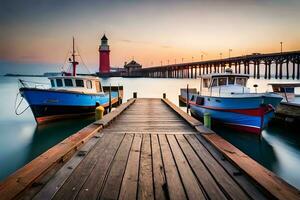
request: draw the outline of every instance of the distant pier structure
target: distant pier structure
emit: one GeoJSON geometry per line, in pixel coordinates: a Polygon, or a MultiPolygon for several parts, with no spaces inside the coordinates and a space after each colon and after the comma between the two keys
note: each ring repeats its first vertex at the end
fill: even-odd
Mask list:
{"type": "Polygon", "coordinates": [[[99,74],[105,74],[110,72],[110,51],[108,43],[108,39],[106,38],[105,33],[101,39],[101,45],[99,47],[99,74]]]}
{"type": "Polygon", "coordinates": [[[294,51],[290,52],[286,52],[263,54],[255,53],[250,55],[205,61],[175,64],[161,65],[163,66],[146,67],[141,69],[137,69],[131,72],[132,76],[146,77],[159,78],[195,78],[202,74],[206,74],[224,72],[226,67],[232,68],[235,73],[240,73],[252,75],[253,77],[258,79],[261,78],[269,79],[273,76],[277,79],[282,79],[283,77],[295,79],[300,79],[300,51],[294,51]]]}

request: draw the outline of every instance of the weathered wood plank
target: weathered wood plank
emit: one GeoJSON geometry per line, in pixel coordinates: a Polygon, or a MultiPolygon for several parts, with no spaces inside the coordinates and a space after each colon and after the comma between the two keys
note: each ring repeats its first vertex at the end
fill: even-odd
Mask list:
{"type": "Polygon", "coordinates": [[[133,139],[134,135],[132,134],[126,134],[124,139],[113,161],[110,172],[109,173],[101,194],[99,195],[99,199],[118,199],[118,197],[122,181],[123,176],[125,171],[128,159],[129,154],[133,139]]]}
{"type": "Polygon", "coordinates": [[[153,184],[153,178],[152,165],[151,156],[152,156],[150,140],[150,136],[151,135],[147,134],[143,136],[140,161],[139,177],[138,190],[138,199],[146,199],[144,200],[150,199],[154,199],[153,184]]]}
{"type": "Polygon", "coordinates": [[[195,136],[196,135],[185,135],[186,138],[206,167],[214,177],[224,192],[232,199],[249,199],[249,197],[245,193],[239,186],[222,167],[210,154],[204,146],[199,142],[195,136]]]}
{"type": "Polygon", "coordinates": [[[176,138],[191,167],[198,179],[201,184],[207,195],[210,199],[226,199],[226,197],[221,190],[216,182],[213,177],[194,151],[183,135],[176,135],[176,138]]]}
{"type": "Polygon", "coordinates": [[[219,136],[215,134],[204,134],[203,136],[209,141],[227,157],[234,163],[243,171],[249,175],[253,179],[271,195],[275,198],[282,199],[300,199],[300,194],[298,190],[287,183],[270,171],[263,167],[258,163],[253,160],[235,147],[219,136]]]}
{"type": "Polygon", "coordinates": [[[182,183],[174,160],[172,154],[171,150],[168,143],[165,135],[159,135],[159,141],[161,149],[163,164],[165,171],[166,178],[167,182],[167,188],[170,199],[177,200],[182,200],[187,199],[184,188],[182,183]]]}
{"type": "Polygon", "coordinates": [[[153,175],[154,187],[155,199],[159,199],[161,200],[168,199],[168,193],[166,190],[167,184],[161,155],[160,147],[157,135],[151,135],[152,159],[153,167],[153,175]]]}
{"type": "Polygon", "coordinates": [[[123,104],[122,104],[116,109],[104,116],[102,119],[95,122],[94,123],[95,125],[99,125],[106,126],[113,120],[123,112],[130,106],[135,102],[135,99],[130,99],[130,100],[123,104]]]}
{"type": "Polygon", "coordinates": [[[86,144],[82,146],[76,154],[66,163],[64,165],[47,183],[40,191],[40,192],[35,195],[34,200],[42,200],[51,199],[55,194],[61,187],[65,182],[67,179],[79,164],[84,158],[86,155],[95,145],[100,139],[100,138],[104,135],[100,134],[96,137],[94,137],[89,140],[86,144]]]}
{"type": "Polygon", "coordinates": [[[210,144],[203,136],[198,134],[199,135],[196,135],[197,138],[201,143],[210,153],[216,160],[216,161],[220,163],[223,167],[231,176],[244,190],[252,199],[262,199],[260,200],[268,199],[262,192],[262,191],[258,189],[257,184],[253,184],[253,182],[249,180],[249,178],[243,173],[241,174],[239,169],[235,166],[231,164],[228,159],[225,158],[223,154],[210,144]]]}
{"type": "Polygon", "coordinates": [[[202,125],[202,123],[196,119],[192,117],[183,111],[178,107],[170,101],[167,99],[163,99],[161,100],[172,109],[187,122],[192,126],[194,127],[195,126],[202,125]]]}
{"type": "Polygon", "coordinates": [[[127,199],[131,200],[132,199],[136,199],[137,195],[138,179],[139,167],[140,161],[139,163],[140,156],[142,137],[142,135],[137,134],[134,138],[132,146],[130,152],[126,168],[121,187],[120,191],[119,198],[123,200],[127,199]]]}
{"type": "Polygon", "coordinates": [[[167,135],[167,138],[172,151],[173,156],[183,183],[186,192],[189,199],[205,199],[205,194],[203,194],[201,187],[199,184],[190,167],[187,160],[185,159],[184,155],[177,142],[174,136],[175,135],[167,135]]]}
{"type": "Polygon", "coordinates": [[[60,161],[64,159],[65,156],[69,156],[78,147],[86,141],[101,129],[103,127],[91,124],[61,142],[48,150],[44,153],[11,175],[4,181],[0,185],[0,197],[7,199],[12,199],[18,195],[31,185],[35,180],[44,174],[54,166],[60,161]]]}
{"type": "Polygon", "coordinates": [[[105,134],[103,137],[91,152],[89,152],[85,158],[73,172],[71,175],[63,185],[60,190],[56,193],[53,199],[73,199],[75,198],[85,182],[90,175],[97,163],[103,163],[103,166],[108,166],[113,156],[112,152],[117,149],[121,142],[124,136],[119,134],[117,135],[113,135],[105,134]]]}

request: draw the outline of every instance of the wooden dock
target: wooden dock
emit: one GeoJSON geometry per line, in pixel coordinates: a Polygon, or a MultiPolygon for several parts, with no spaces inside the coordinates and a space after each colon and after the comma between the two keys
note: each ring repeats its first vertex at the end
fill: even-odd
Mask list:
{"type": "Polygon", "coordinates": [[[210,130],[205,128],[200,122],[188,115],[166,99],[132,99],[107,115],[101,120],[94,123],[55,146],[16,172],[0,184],[0,199],[116,199],[267,199],[300,199],[299,191],[263,167],[210,130]]]}

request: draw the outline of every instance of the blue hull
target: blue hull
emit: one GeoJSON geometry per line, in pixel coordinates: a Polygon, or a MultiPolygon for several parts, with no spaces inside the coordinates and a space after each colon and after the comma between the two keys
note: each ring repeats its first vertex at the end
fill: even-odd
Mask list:
{"type": "MultiPolygon", "coordinates": [[[[255,133],[260,134],[263,128],[265,128],[272,117],[273,117],[275,108],[280,102],[282,99],[281,97],[257,95],[240,97],[224,97],[204,96],[200,96],[197,94],[189,94],[189,103],[192,114],[198,117],[203,117],[204,113],[210,113],[211,117],[215,120],[231,126],[240,130],[255,133]]],[[[186,99],[186,94],[182,94],[181,98],[186,99]]]]}
{"type": "MultiPolygon", "coordinates": [[[[61,119],[61,118],[72,117],[90,114],[94,113],[96,107],[100,105],[104,107],[109,107],[109,94],[85,94],[77,92],[63,91],[48,90],[31,88],[20,88],[21,93],[28,103],[32,111],[37,122],[40,123],[47,121],[61,119]]],[[[112,104],[118,102],[118,92],[112,92],[111,96],[112,104]]]]}

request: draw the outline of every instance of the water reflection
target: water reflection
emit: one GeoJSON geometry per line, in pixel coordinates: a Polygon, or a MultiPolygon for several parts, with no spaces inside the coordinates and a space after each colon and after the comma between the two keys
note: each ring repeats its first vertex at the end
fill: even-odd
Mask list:
{"type": "Polygon", "coordinates": [[[237,131],[224,126],[216,125],[212,128],[215,132],[245,153],[265,167],[274,172],[278,175],[283,178],[288,182],[298,188],[300,188],[300,173],[298,169],[300,165],[300,139],[295,128],[288,127],[279,123],[273,122],[263,131],[261,136],[256,135],[237,131]]]}
{"type": "Polygon", "coordinates": [[[1,135],[1,139],[0,146],[1,144],[0,161],[1,168],[0,173],[0,180],[4,179],[5,177],[32,160],[44,152],[70,135],[71,135],[89,124],[95,119],[92,115],[91,117],[83,119],[77,119],[60,121],[38,126],[34,126],[30,123],[26,125],[24,124],[14,125],[10,123],[1,124],[1,128],[5,129],[9,128],[12,132],[4,131],[1,135]],[[13,132],[11,126],[15,127],[13,132]],[[14,134],[13,140],[11,134],[14,134]]]}

